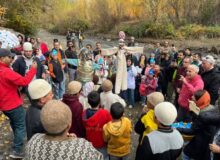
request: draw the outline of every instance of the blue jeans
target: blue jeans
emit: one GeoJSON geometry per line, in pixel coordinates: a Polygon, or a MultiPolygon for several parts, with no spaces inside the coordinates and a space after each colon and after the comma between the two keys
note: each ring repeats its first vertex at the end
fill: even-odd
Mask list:
{"type": "Polygon", "coordinates": [[[130,105],[134,106],[135,102],[135,95],[134,94],[135,90],[133,89],[127,89],[127,99],[128,105],[130,105]]]}
{"type": "Polygon", "coordinates": [[[107,152],[107,148],[105,147],[101,147],[103,148],[96,148],[101,154],[102,152],[103,158],[105,160],[109,160],[109,157],[107,152]]]}
{"type": "Polygon", "coordinates": [[[53,85],[54,95],[55,99],[59,100],[59,99],[63,98],[63,94],[64,94],[62,87],[62,82],[58,83],[54,83],[53,85]]]}
{"type": "Polygon", "coordinates": [[[17,152],[22,152],[23,149],[24,139],[26,136],[25,119],[25,111],[23,107],[21,106],[18,107],[12,110],[8,111],[4,111],[4,113],[10,120],[10,124],[13,131],[14,137],[13,143],[12,145],[12,149],[17,152]]]}

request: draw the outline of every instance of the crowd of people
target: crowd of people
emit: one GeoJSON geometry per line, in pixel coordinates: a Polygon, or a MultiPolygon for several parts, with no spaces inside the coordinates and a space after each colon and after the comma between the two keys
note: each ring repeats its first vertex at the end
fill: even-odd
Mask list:
{"type": "MultiPolygon", "coordinates": [[[[95,48],[89,43],[79,51],[71,37],[67,41],[67,50],[63,49],[58,39],[54,39],[52,49],[48,48],[47,44],[39,38],[25,38],[18,34],[20,45],[10,50],[0,48],[0,109],[9,119],[14,136],[10,158],[23,158],[31,160],[38,159],[49,159],[122,160],[128,160],[131,153],[131,134],[133,130],[140,136],[136,152],[136,160],[174,160],[181,156],[183,160],[193,159],[198,160],[220,160],[220,113],[218,105],[220,90],[220,69],[216,64],[216,59],[211,55],[203,55],[192,51],[188,48],[180,50],[166,42],[162,45],[156,42],[153,52],[147,53],[142,52],[136,53],[130,51],[135,49],[135,40],[132,36],[127,46],[125,40],[120,39],[117,52],[113,54],[103,48],[101,43],[97,42],[95,48]],[[86,76],[79,78],[79,66],[72,62],[76,60],[91,61],[93,65],[92,79],[88,80],[86,76]],[[124,115],[124,112],[141,105],[143,109],[133,127],[130,119],[124,115]],[[190,128],[180,127],[173,127],[173,123],[190,123],[190,128]],[[23,100],[27,96],[31,105],[24,109],[23,100]],[[185,144],[182,135],[190,135],[191,139],[185,144]],[[26,136],[28,142],[24,147],[26,136]],[[82,81],[84,77],[87,81],[82,81]],[[125,107],[130,108],[125,111],[125,107]]],[[[86,67],[85,72],[89,71],[86,67]]]]}

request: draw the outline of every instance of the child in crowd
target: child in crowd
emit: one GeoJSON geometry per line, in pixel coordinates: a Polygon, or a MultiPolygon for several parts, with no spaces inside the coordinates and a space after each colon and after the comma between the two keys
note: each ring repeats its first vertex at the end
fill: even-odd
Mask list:
{"type": "Polygon", "coordinates": [[[147,96],[147,107],[146,105],[143,109],[143,112],[139,119],[135,125],[135,131],[140,135],[139,140],[139,145],[141,142],[142,138],[148,134],[149,133],[157,129],[157,124],[154,119],[154,107],[158,104],[164,101],[164,97],[162,93],[158,92],[153,92],[147,96]]]}
{"type": "Polygon", "coordinates": [[[146,78],[144,77],[141,83],[139,90],[142,100],[141,103],[142,101],[142,106],[144,106],[146,101],[146,96],[155,91],[156,91],[157,85],[157,77],[156,79],[154,75],[155,73],[153,69],[150,69],[148,75],[147,73],[146,78]]]}
{"type": "Polygon", "coordinates": [[[79,100],[82,105],[83,105],[84,110],[91,107],[90,106],[88,103],[88,97],[87,99],[88,94],[94,90],[94,83],[92,82],[86,82],[82,88],[82,91],[79,97],[79,100]]]}
{"type": "Polygon", "coordinates": [[[128,86],[127,93],[127,100],[129,107],[129,108],[133,108],[133,107],[135,103],[135,93],[134,95],[135,87],[135,78],[137,75],[137,71],[133,64],[133,63],[132,59],[128,58],[127,61],[127,82],[128,86]]]}
{"type": "Polygon", "coordinates": [[[69,130],[70,133],[74,133],[78,136],[76,137],[84,137],[85,135],[85,133],[82,120],[83,107],[81,103],[79,101],[79,97],[82,90],[82,84],[80,82],[76,81],[71,81],[68,85],[68,89],[66,94],[64,94],[63,98],[63,102],[69,106],[72,113],[72,122],[74,122],[69,130]]]}
{"type": "Polygon", "coordinates": [[[46,59],[44,55],[42,53],[41,49],[37,48],[34,50],[34,52],[37,58],[39,58],[40,62],[44,65],[46,64],[46,59]]]}
{"type": "Polygon", "coordinates": [[[100,108],[100,96],[98,92],[97,91],[93,91],[88,94],[88,102],[91,107],[91,108],[86,109],[83,113],[82,118],[83,118],[84,126],[86,130],[86,139],[92,143],[95,148],[103,154],[104,160],[108,160],[108,156],[107,152],[106,143],[105,143],[102,135],[103,133],[103,126],[107,123],[112,120],[110,113],[107,110],[100,108]]]}
{"type": "Polygon", "coordinates": [[[62,65],[61,65],[59,60],[58,59],[58,52],[54,49],[53,48],[51,55],[52,59],[49,64],[49,66],[48,64],[50,74],[52,78],[53,83],[53,87],[55,99],[62,99],[65,92],[62,87],[62,82],[64,78],[64,74],[62,74],[62,65]]]}
{"type": "Polygon", "coordinates": [[[146,77],[145,84],[146,84],[145,88],[146,86],[146,95],[148,95],[153,92],[156,91],[157,83],[157,79],[155,77],[155,73],[153,69],[152,68],[149,72],[149,73],[146,77]]]}
{"type": "Polygon", "coordinates": [[[104,141],[107,142],[107,148],[110,159],[110,160],[114,159],[115,160],[119,160],[123,159],[124,160],[128,160],[129,152],[130,154],[131,135],[132,128],[131,121],[127,118],[123,116],[124,110],[123,106],[118,102],[115,103],[111,105],[111,115],[113,120],[104,125],[103,130],[104,130],[103,134],[104,138],[104,141]]]}
{"type": "Polygon", "coordinates": [[[103,107],[109,111],[110,111],[110,108],[112,104],[116,102],[120,102],[124,108],[126,105],[125,101],[119,96],[117,94],[113,94],[112,92],[113,86],[112,82],[110,80],[106,80],[102,83],[102,87],[103,91],[100,96],[101,98],[101,107],[103,107]]]}
{"type": "Polygon", "coordinates": [[[150,64],[154,63],[155,65],[156,62],[155,55],[156,54],[152,53],[151,52],[150,57],[148,60],[148,64],[150,64]]]}

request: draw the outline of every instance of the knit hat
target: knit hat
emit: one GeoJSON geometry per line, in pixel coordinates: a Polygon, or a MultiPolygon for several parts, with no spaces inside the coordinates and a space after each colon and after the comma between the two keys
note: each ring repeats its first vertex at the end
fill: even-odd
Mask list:
{"type": "Polygon", "coordinates": [[[32,45],[30,42],[25,42],[23,45],[23,50],[26,51],[32,51],[33,50],[32,45]]]}
{"type": "Polygon", "coordinates": [[[206,61],[211,64],[215,64],[215,60],[213,56],[209,55],[206,56],[201,59],[204,61],[206,61]]]}
{"type": "Polygon", "coordinates": [[[149,75],[154,75],[155,73],[153,69],[151,69],[150,68],[149,75]]]}
{"type": "Polygon", "coordinates": [[[71,81],[68,85],[68,91],[66,91],[70,94],[74,94],[72,95],[79,93],[82,88],[82,84],[78,81],[71,81]]]}
{"type": "Polygon", "coordinates": [[[59,52],[55,49],[53,49],[51,53],[51,56],[56,56],[58,53],[59,52]]]}
{"type": "Polygon", "coordinates": [[[111,81],[109,80],[105,80],[102,84],[102,88],[104,92],[107,92],[112,90],[113,89],[113,85],[111,81]]]}
{"type": "Polygon", "coordinates": [[[176,120],[177,115],[177,111],[175,107],[172,103],[168,102],[162,102],[155,106],[154,112],[156,117],[158,121],[164,125],[169,126],[176,120]]]}
{"type": "Polygon", "coordinates": [[[160,103],[164,101],[164,97],[162,93],[160,92],[154,92],[150,94],[147,96],[147,101],[148,101],[154,106],[155,106],[160,103]]]}
{"type": "Polygon", "coordinates": [[[29,84],[28,89],[28,91],[30,95],[30,97],[34,100],[39,99],[47,95],[52,89],[51,85],[45,80],[43,79],[37,79],[33,81],[29,84]]]}
{"type": "Polygon", "coordinates": [[[72,121],[72,114],[70,109],[67,105],[62,102],[58,100],[50,100],[50,101],[46,103],[43,107],[41,111],[41,120],[42,124],[46,131],[50,134],[57,134],[62,133],[66,128],[67,130],[68,125],[71,125],[72,121]]]}

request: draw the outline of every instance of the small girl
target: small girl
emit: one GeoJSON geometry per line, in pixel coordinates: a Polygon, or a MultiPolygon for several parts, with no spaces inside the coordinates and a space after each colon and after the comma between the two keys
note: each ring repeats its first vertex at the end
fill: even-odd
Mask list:
{"type": "Polygon", "coordinates": [[[157,83],[157,78],[155,78],[154,74],[155,74],[153,69],[150,69],[145,78],[145,75],[140,85],[139,91],[141,96],[141,100],[142,106],[144,106],[146,101],[146,96],[155,91],[156,91],[157,83]]]}
{"type": "Polygon", "coordinates": [[[135,78],[137,75],[137,71],[133,64],[133,63],[132,59],[128,58],[127,61],[127,82],[128,86],[127,93],[127,101],[130,109],[131,108],[134,106],[135,100],[134,94],[135,88],[135,78]]]}

